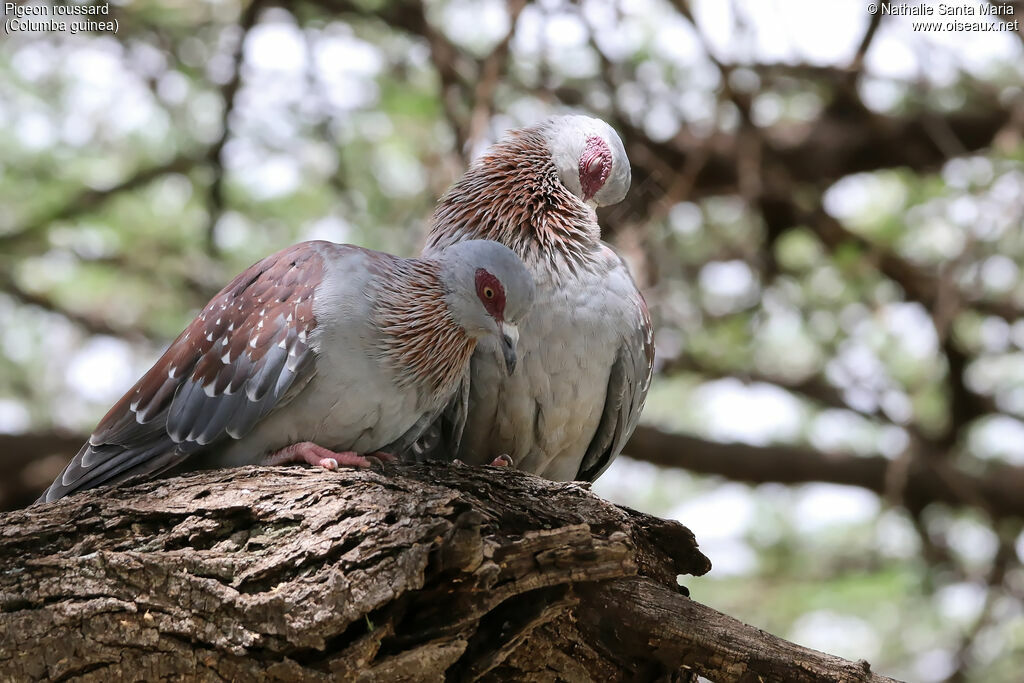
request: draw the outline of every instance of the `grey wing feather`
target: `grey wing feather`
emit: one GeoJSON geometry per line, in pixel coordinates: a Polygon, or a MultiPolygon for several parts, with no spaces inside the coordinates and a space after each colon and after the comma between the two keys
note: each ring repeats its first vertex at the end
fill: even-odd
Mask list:
{"type": "Polygon", "coordinates": [[[579,468],[576,479],[583,481],[594,481],[621,451],[637,426],[650,385],[653,371],[654,352],[653,331],[645,301],[637,290],[635,296],[636,309],[639,314],[631,326],[631,332],[620,346],[610,372],[604,408],[598,427],[579,468]]]}
{"type": "Polygon", "coordinates": [[[448,451],[441,456],[448,460],[453,459],[459,452],[468,414],[471,378],[471,370],[468,368],[459,387],[442,413],[443,418],[440,423],[442,430],[442,443],[448,451]]]}
{"type": "Polygon", "coordinates": [[[468,368],[459,386],[447,404],[438,412],[426,415],[421,421],[423,425],[419,423],[395,446],[394,451],[400,454],[403,459],[416,462],[439,461],[450,461],[454,459],[459,450],[468,414],[470,389],[470,372],[468,368]],[[411,435],[415,430],[415,436],[411,439],[405,438],[411,435]]]}

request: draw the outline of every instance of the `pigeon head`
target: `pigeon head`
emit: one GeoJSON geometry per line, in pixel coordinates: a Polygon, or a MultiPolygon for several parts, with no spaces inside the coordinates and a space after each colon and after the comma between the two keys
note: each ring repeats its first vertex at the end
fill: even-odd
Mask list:
{"type": "Polygon", "coordinates": [[[531,307],[534,299],[534,281],[520,258],[508,248],[496,242],[487,240],[468,240],[447,247],[440,255],[441,279],[447,291],[448,306],[455,322],[474,338],[493,336],[501,347],[509,375],[516,366],[516,347],[518,340],[518,323],[531,307]]]}
{"type": "Polygon", "coordinates": [[[629,163],[621,140],[615,131],[605,122],[598,119],[580,115],[567,115],[550,118],[542,128],[561,181],[571,192],[585,202],[594,206],[604,206],[617,203],[623,199],[630,185],[631,175],[629,163]]]}
{"type": "Polygon", "coordinates": [[[444,195],[434,213],[424,253],[432,254],[466,239],[491,239],[507,245],[532,268],[541,261],[550,265],[553,279],[597,266],[595,259],[600,260],[600,228],[594,208],[622,201],[630,185],[630,167],[620,138],[607,123],[587,116],[569,115],[550,118],[534,126],[511,131],[473,163],[461,179],[444,195]]]}

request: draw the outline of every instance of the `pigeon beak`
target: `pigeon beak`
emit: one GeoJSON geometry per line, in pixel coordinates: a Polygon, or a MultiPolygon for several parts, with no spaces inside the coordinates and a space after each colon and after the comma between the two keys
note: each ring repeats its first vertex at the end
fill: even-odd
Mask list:
{"type": "Polygon", "coordinates": [[[516,349],[519,337],[519,332],[516,325],[507,322],[499,323],[500,342],[506,369],[509,376],[513,374],[517,364],[517,360],[516,349]]]}

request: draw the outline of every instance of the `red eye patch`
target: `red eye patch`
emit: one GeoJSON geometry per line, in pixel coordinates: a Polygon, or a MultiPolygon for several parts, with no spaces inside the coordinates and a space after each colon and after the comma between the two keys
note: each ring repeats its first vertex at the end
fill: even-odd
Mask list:
{"type": "Polygon", "coordinates": [[[588,139],[579,161],[579,174],[584,200],[589,200],[599,191],[606,181],[612,167],[612,155],[605,141],[599,137],[593,136],[588,139]]]}
{"type": "Polygon", "coordinates": [[[506,298],[505,292],[501,283],[498,278],[484,268],[480,268],[476,270],[475,279],[476,290],[478,297],[489,314],[497,320],[503,320],[506,298]]]}

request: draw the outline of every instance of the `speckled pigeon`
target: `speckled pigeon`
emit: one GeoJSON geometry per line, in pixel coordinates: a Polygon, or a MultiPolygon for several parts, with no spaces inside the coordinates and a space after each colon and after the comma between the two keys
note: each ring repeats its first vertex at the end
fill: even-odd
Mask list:
{"type": "MultiPolygon", "coordinates": [[[[457,457],[470,464],[490,462],[497,454],[509,454],[515,466],[554,480],[595,480],[622,449],[637,424],[651,380],[654,352],[651,324],[646,304],[621,258],[602,241],[594,207],[621,202],[630,184],[630,166],[619,136],[604,121],[582,116],[559,116],[534,127],[514,131],[479,158],[442,199],[436,208],[424,253],[433,254],[462,240],[482,238],[499,241],[517,252],[533,275],[537,289],[534,309],[521,321],[520,371],[510,377],[502,373],[500,348],[490,340],[482,340],[472,358],[469,409],[457,457]]],[[[416,445],[443,452],[453,446],[439,439],[429,445],[416,445]]]]}
{"type": "MultiPolygon", "coordinates": [[[[503,357],[503,366],[510,375],[516,366],[517,326],[533,299],[533,283],[520,258],[496,242],[476,240],[461,243],[422,259],[404,259],[358,247],[321,241],[299,243],[255,264],[224,287],[130,391],[107,413],[88,441],[39,501],[51,501],[79,490],[136,477],[152,477],[168,470],[261,463],[305,462],[326,467],[369,465],[364,454],[407,448],[446,406],[466,404],[469,360],[477,343],[491,338],[503,357]]],[[[456,442],[461,425],[457,419],[446,437],[456,442]]]]}

